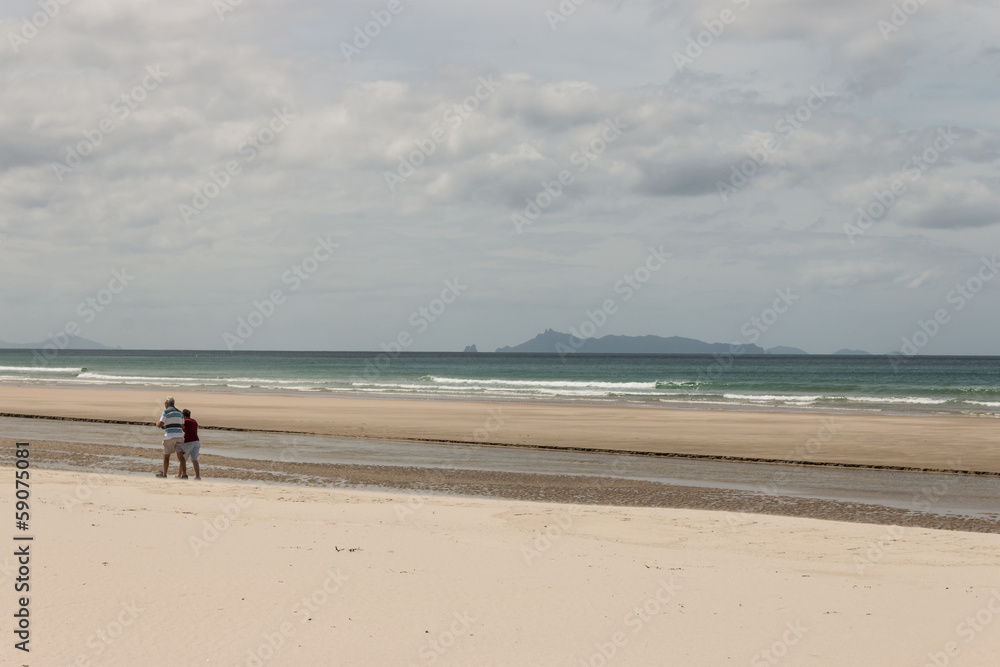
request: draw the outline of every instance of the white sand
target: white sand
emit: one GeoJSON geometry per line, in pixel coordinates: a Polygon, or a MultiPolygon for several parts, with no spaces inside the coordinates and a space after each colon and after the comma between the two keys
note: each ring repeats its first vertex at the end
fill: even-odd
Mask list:
{"type": "MultiPolygon", "coordinates": [[[[404,665],[924,665],[935,652],[940,664],[990,665],[1000,653],[1000,536],[686,510],[592,507],[244,484],[32,470],[31,654],[14,650],[10,625],[16,602],[13,546],[4,550],[0,606],[5,622],[0,660],[3,665],[404,665]],[[951,641],[958,655],[945,655],[951,641]]],[[[0,515],[9,517],[8,543],[13,545],[13,469],[1,467],[0,515]]]]}

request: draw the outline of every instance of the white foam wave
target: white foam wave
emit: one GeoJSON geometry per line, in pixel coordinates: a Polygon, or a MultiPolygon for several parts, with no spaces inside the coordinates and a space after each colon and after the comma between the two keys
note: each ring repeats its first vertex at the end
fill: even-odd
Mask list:
{"type": "Polygon", "coordinates": [[[401,391],[458,394],[480,394],[500,396],[561,396],[602,397],[654,389],[654,383],[621,383],[599,382],[560,381],[479,380],[459,378],[433,378],[435,384],[418,384],[403,382],[354,382],[354,388],[365,391],[401,391]]]}
{"type": "MultiPolygon", "coordinates": [[[[78,375],[76,379],[83,380],[108,381],[115,382],[149,382],[153,383],[170,382],[205,382],[211,380],[210,378],[177,377],[157,376],[112,375],[93,372],[83,372],[78,375]]],[[[222,384],[225,380],[216,380],[215,384],[222,384]]]]}
{"type": "Polygon", "coordinates": [[[379,382],[356,382],[352,385],[357,388],[372,388],[370,387],[393,389],[404,389],[427,390],[436,389],[427,385],[422,385],[407,383],[379,382]]]}
{"type": "Polygon", "coordinates": [[[948,403],[950,399],[937,399],[924,397],[900,396],[891,397],[859,396],[794,395],[763,395],[728,393],[722,396],[731,400],[757,402],[781,402],[797,404],[805,404],[814,403],[821,400],[866,403],[897,404],[928,405],[938,405],[948,403]]]}
{"type": "Polygon", "coordinates": [[[255,378],[245,377],[237,377],[235,378],[225,378],[226,381],[245,382],[258,385],[265,384],[291,385],[304,383],[309,384],[324,384],[328,381],[320,380],[294,379],[255,378]]]}
{"type": "Polygon", "coordinates": [[[937,405],[947,403],[950,399],[935,399],[924,397],[878,397],[859,396],[855,397],[836,397],[844,400],[868,403],[905,404],[928,405],[937,405]]]}
{"type": "Polygon", "coordinates": [[[727,399],[766,402],[812,403],[823,397],[816,395],[811,396],[793,395],[763,395],[726,393],[722,396],[727,399]]]}
{"type": "MultiPolygon", "coordinates": [[[[206,372],[210,377],[176,377],[91,371],[83,367],[60,367],[0,366],[0,382],[28,384],[56,383],[69,385],[130,386],[172,386],[199,389],[228,388],[239,391],[290,392],[351,392],[371,394],[440,396],[447,398],[470,396],[532,400],[608,400],[622,402],[633,400],[642,403],[653,398],[663,402],[689,402],[707,405],[774,407],[794,410],[814,408],[879,411],[895,405],[897,410],[941,409],[963,406],[978,412],[997,412],[1000,401],[973,400],[949,393],[932,397],[899,395],[885,396],[845,395],[832,388],[829,395],[780,393],[784,387],[772,389],[777,393],[757,393],[734,386],[726,387],[735,391],[724,393],[709,382],[707,387],[696,382],[665,380],[642,382],[575,379],[518,379],[454,377],[439,376],[362,378],[358,377],[298,378],[291,371],[283,377],[226,377],[214,370],[206,372]]],[[[192,368],[183,372],[201,373],[202,369],[192,368]]],[[[995,398],[988,394],[976,398],[995,398]]],[[[249,373],[246,368],[235,372],[249,373]]]]}
{"type": "Polygon", "coordinates": [[[730,401],[701,399],[696,397],[692,397],[687,400],[683,400],[675,398],[668,399],[666,398],[659,398],[658,401],[665,403],[696,403],[699,405],[714,405],[731,406],[734,404],[730,401]]]}
{"type": "Polygon", "coordinates": [[[556,380],[526,380],[492,379],[451,378],[430,376],[433,382],[443,384],[456,384],[470,386],[492,386],[552,388],[585,388],[615,390],[631,389],[636,390],[642,389],[651,390],[656,388],[656,382],[612,382],[590,381],[556,380]]]}

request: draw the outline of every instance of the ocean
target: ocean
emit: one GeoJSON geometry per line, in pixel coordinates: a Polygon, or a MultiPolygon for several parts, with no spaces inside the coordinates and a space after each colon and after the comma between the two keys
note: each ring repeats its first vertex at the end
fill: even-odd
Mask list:
{"type": "Polygon", "coordinates": [[[1000,357],[936,357],[729,355],[466,354],[462,353],[309,352],[73,350],[48,351],[49,357],[32,350],[0,350],[0,385],[134,388],[195,391],[342,395],[511,401],[578,402],[679,408],[917,414],[959,414],[1000,417],[1000,357]]]}

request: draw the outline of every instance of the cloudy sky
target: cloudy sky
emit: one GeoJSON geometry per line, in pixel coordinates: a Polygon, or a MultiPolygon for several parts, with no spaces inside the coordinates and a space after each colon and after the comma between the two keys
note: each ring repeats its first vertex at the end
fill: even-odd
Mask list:
{"type": "Polygon", "coordinates": [[[990,1],[881,2],[801,0],[564,0],[473,3],[454,0],[242,1],[0,1],[0,341],[35,342],[75,324],[86,338],[130,348],[371,350],[402,336],[410,350],[489,350],[596,319],[595,334],[648,334],[799,347],[820,354],[847,347],[887,353],[917,334],[921,353],[1000,355],[1000,268],[992,262],[1000,247],[1000,10],[990,1]]]}

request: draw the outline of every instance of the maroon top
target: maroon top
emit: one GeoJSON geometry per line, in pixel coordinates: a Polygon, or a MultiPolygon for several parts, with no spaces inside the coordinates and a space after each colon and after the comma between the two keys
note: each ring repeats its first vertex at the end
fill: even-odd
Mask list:
{"type": "Polygon", "coordinates": [[[199,440],[198,433],[198,423],[193,419],[189,418],[185,418],[183,427],[184,433],[184,442],[194,442],[199,440]]]}

